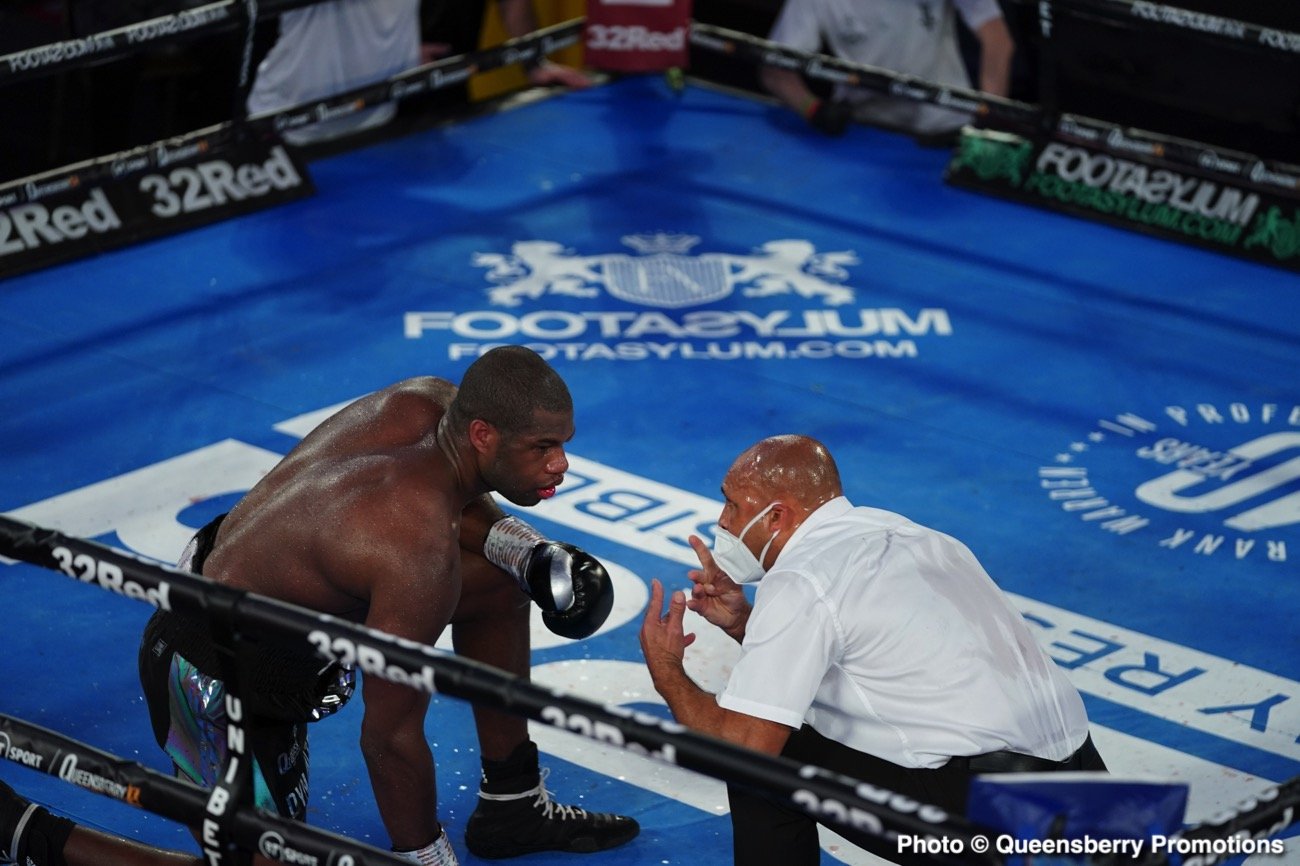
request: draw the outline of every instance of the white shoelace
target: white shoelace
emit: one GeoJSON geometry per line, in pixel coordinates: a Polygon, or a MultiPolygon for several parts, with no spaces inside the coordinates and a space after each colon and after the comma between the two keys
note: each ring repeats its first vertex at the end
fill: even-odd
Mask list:
{"type": "Polygon", "coordinates": [[[549,775],[551,768],[541,768],[539,775],[539,782],[536,787],[522,792],[510,794],[491,794],[480,791],[478,796],[483,799],[500,802],[518,800],[534,796],[533,806],[541,811],[544,817],[549,820],[567,820],[580,818],[586,815],[585,810],[580,807],[555,803],[545,785],[545,781],[549,775]]]}

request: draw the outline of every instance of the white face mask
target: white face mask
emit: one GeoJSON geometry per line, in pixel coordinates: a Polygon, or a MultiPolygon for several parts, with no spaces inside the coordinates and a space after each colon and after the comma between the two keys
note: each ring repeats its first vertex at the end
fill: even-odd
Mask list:
{"type": "Polygon", "coordinates": [[[715,530],[715,539],[712,555],[717,566],[737,583],[744,584],[756,582],[762,578],[766,571],[762,563],[778,533],[773,534],[757,558],[744,544],[742,540],[747,533],[776,503],[774,501],[757,514],[742,530],[738,537],[719,526],[715,530]]]}

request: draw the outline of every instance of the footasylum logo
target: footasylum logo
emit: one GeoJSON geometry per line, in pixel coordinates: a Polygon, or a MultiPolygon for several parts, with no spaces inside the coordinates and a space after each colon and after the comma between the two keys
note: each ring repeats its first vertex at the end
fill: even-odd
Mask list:
{"type": "Polygon", "coordinates": [[[1038,482],[1048,499],[1089,527],[1118,535],[1144,535],[1169,553],[1227,560],[1287,563],[1289,541],[1294,547],[1300,527],[1300,402],[1172,404],[1144,413],[1127,412],[1101,419],[1057,453],[1050,464],[1039,467],[1038,482]]]}
{"type": "Polygon", "coordinates": [[[516,241],[509,252],[476,252],[472,264],[486,270],[488,309],[407,312],[404,321],[405,337],[418,340],[443,331],[450,336],[449,358],[476,357],[496,345],[522,342],[549,359],[640,361],[678,359],[723,360],[760,359],[894,359],[918,357],[918,337],[949,337],[953,330],[946,308],[856,307],[856,290],[847,282],[858,257],[851,251],[819,252],[812,242],[799,239],[767,240],[747,255],[691,252],[701,238],[689,234],[651,233],[621,238],[635,252],[582,255],[550,239],[516,241]],[[545,303],[547,309],[523,309],[530,303],[545,303]]]}

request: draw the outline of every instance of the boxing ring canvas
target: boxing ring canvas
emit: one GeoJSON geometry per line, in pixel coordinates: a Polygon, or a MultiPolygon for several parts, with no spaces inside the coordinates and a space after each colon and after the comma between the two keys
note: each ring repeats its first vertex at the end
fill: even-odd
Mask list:
{"type": "MultiPolygon", "coordinates": [[[[769,434],[808,433],[831,447],[853,502],[896,510],[966,541],[1084,694],[1098,744],[1115,774],[1190,783],[1189,819],[1200,820],[1300,770],[1300,283],[1294,274],[950,188],[940,178],[949,155],[870,128],[827,140],[773,106],[691,85],[679,94],[655,78],[633,78],[314,161],[314,198],[0,283],[1,511],[164,561],[175,561],[190,532],[233,502],[334,407],[404,377],[431,373],[455,379],[482,349],[521,342],[543,353],[570,383],[578,415],[569,476],[555,498],[523,514],[548,535],[582,545],[607,563],[616,580],[616,610],[598,635],[566,643],[535,626],[534,681],[596,700],[662,715],[636,640],[651,577],[683,589],[693,557],[683,539],[717,519],[721,477],[738,451],[769,434]]],[[[161,770],[167,767],[152,738],[134,667],[137,642],[150,607],[24,564],[3,564],[5,686],[0,710],[161,770]]],[[[533,725],[558,801],[635,815],[644,828],[634,843],[583,861],[634,864],[730,862],[730,831],[721,783],[556,729],[533,725]]],[[[387,847],[357,747],[360,701],[312,728],[311,824],[387,847]]],[[[474,862],[460,840],[477,791],[478,759],[467,705],[436,695],[426,726],[437,755],[442,814],[463,862],[474,862]]],[[[0,777],[81,821],[145,841],[196,851],[184,828],[3,761],[0,777]]],[[[687,622],[700,636],[687,667],[704,686],[719,687],[737,650],[702,621],[687,622]]],[[[826,836],[824,862],[868,862],[826,836]]],[[[576,862],[573,855],[537,855],[529,863],[576,862]]]]}

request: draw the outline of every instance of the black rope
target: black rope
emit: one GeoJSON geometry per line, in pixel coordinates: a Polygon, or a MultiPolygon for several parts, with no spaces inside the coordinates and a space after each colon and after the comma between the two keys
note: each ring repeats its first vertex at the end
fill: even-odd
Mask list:
{"type": "MultiPolygon", "coordinates": [[[[1045,105],[1037,105],[991,95],[969,88],[940,85],[911,76],[826,55],[804,52],[758,37],[696,22],[691,31],[691,46],[761,63],[774,63],[799,70],[809,78],[833,84],[844,83],[908,101],[931,104],[969,113],[980,124],[1029,136],[1058,135],[1063,139],[1085,141],[1091,146],[1127,159],[1137,155],[1163,164],[1188,167],[1197,174],[1226,178],[1243,187],[1294,197],[1300,189],[1300,166],[1190,140],[1129,127],[1077,114],[1056,114],[1054,81],[1048,81],[1045,105]]],[[[1041,37],[1050,44],[1053,22],[1051,0],[1042,0],[1039,7],[1041,37]]],[[[1049,49],[1045,61],[1050,76],[1052,62],[1049,49]]]]}
{"type": "MultiPolygon", "coordinates": [[[[0,741],[9,745],[0,752],[13,763],[60,778],[71,784],[202,831],[204,821],[210,813],[211,791],[101,750],[51,730],[5,714],[0,714],[0,741]]],[[[237,805],[227,804],[223,818],[230,838],[241,853],[259,852],[274,860],[285,862],[312,862],[304,856],[323,866],[351,863],[355,866],[400,866],[408,861],[386,851],[275,814],[257,811],[250,805],[237,805]]],[[[226,849],[220,851],[224,856],[214,862],[227,863],[226,849]]]]}
{"type": "Polygon", "coordinates": [[[256,70],[252,67],[259,21],[259,0],[242,0],[240,22],[243,29],[243,36],[238,71],[232,95],[231,119],[235,129],[236,137],[240,137],[247,114],[247,98],[254,84],[256,70]]]}
{"type": "MultiPolygon", "coordinates": [[[[0,55],[0,85],[49,75],[83,66],[88,62],[120,58],[161,44],[191,39],[229,30],[246,23],[249,0],[219,0],[208,4],[99,32],[0,55]]],[[[284,11],[318,4],[321,0],[261,0],[252,4],[256,16],[265,19],[274,18],[284,11]]]]}
{"type": "MultiPolygon", "coordinates": [[[[303,653],[357,666],[362,674],[492,707],[709,776],[771,793],[774,797],[820,821],[891,841],[901,835],[945,838],[960,842],[959,853],[940,857],[954,863],[998,864],[1003,859],[995,852],[977,853],[969,841],[989,833],[964,818],[824,768],[761,754],[726,741],[694,732],[675,722],[554,692],[489,666],[277,600],[226,589],[216,619],[229,618],[234,629],[303,653]]],[[[0,515],[0,554],[56,570],[78,580],[190,617],[204,616],[221,590],[211,580],[170,567],[151,563],[106,546],[0,515]]]]}
{"type": "MultiPolygon", "coordinates": [[[[1050,0],[1050,3],[1082,12],[1101,16],[1117,22],[1147,25],[1188,33],[1222,45],[1234,44],[1266,54],[1280,53],[1300,59],[1300,33],[1256,24],[1224,16],[1146,0],[1050,0]]],[[[1042,0],[1010,0],[1019,3],[1040,3],[1042,0]]]]}
{"type": "MultiPolygon", "coordinates": [[[[431,693],[440,693],[521,715],[588,738],[773,795],[820,821],[892,841],[903,835],[945,839],[955,851],[926,857],[957,863],[1002,864],[1006,859],[991,846],[970,844],[977,836],[987,840],[999,834],[970,821],[823,768],[760,754],[657,717],[554,692],[483,664],[270,598],[224,588],[199,575],[147,561],[106,546],[0,514],[0,553],[181,615],[208,617],[219,630],[228,627],[236,638],[241,631],[281,645],[359,667],[363,673],[431,693]]],[[[1293,824],[1300,813],[1300,779],[1294,778],[1207,822],[1182,831],[1176,838],[1195,844],[1247,834],[1260,839],[1293,824]]],[[[199,809],[226,836],[213,839],[247,846],[246,809],[232,793],[230,815],[215,813],[210,798],[199,809]]],[[[105,779],[120,779],[123,787],[135,784],[121,765],[115,771],[98,773],[105,779]]],[[[184,813],[157,812],[191,824],[196,817],[192,808],[184,813]]],[[[0,733],[7,733],[12,722],[0,714],[0,733]]],[[[52,752],[44,766],[53,768],[60,756],[52,752]]],[[[9,757],[32,751],[16,740],[20,748],[9,757]]],[[[1168,861],[1168,850],[1149,863],[1168,861]]]]}
{"type": "MultiPolygon", "coordinates": [[[[480,51],[437,60],[378,82],[321,99],[247,117],[243,125],[228,121],[120,152],[109,154],[0,184],[0,208],[28,202],[77,186],[86,186],[105,181],[119,181],[160,168],[176,160],[178,154],[201,152],[216,153],[242,134],[276,133],[314,123],[324,118],[349,115],[380,104],[404,99],[456,85],[475,73],[498,68],[575,44],[581,37],[582,19],[573,19],[480,51]]],[[[308,5],[297,0],[261,0],[265,3],[308,5]]]]}

